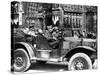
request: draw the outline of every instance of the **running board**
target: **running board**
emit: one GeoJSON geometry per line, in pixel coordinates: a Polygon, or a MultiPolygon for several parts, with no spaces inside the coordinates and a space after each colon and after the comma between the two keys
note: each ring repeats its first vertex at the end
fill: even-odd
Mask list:
{"type": "Polygon", "coordinates": [[[61,62],[63,60],[60,58],[40,58],[34,57],[33,56],[32,61],[36,60],[45,61],[57,62],[61,62]]]}

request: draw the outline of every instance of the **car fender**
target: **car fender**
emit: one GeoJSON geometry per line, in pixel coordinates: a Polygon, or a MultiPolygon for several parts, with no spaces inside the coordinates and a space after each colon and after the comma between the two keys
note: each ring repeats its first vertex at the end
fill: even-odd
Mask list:
{"type": "Polygon", "coordinates": [[[91,51],[96,52],[96,50],[88,46],[78,46],[75,48],[73,49],[79,48],[83,48],[91,51]]]}
{"type": "Polygon", "coordinates": [[[28,43],[24,42],[18,42],[14,45],[16,46],[17,45],[21,45],[25,47],[27,52],[28,52],[28,53],[30,57],[31,60],[33,56],[34,58],[34,49],[32,45],[28,43]]]}
{"type": "Polygon", "coordinates": [[[86,46],[77,46],[77,47],[69,50],[65,55],[66,59],[68,56],[69,58],[74,54],[80,52],[81,52],[88,54],[92,54],[90,52],[94,53],[92,52],[96,53],[96,50],[90,47],[86,46]]]}

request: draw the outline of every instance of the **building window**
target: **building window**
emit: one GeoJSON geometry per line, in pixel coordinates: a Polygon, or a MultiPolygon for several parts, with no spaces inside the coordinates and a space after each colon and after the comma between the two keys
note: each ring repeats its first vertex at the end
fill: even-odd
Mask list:
{"type": "Polygon", "coordinates": [[[80,28],[81,26],[82,17],[81,19],[82,15],[78,13],[66,13],[68,14],[64,15],[65,16],[64,19],[64,27],[67,28],[80,28]]]}

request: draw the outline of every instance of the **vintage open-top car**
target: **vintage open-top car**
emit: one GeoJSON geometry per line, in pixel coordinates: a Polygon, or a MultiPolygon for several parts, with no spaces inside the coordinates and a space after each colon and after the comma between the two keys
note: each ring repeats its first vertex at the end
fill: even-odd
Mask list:
{"type": "Polygon", "coordinates": [[[66,37],[62,36],[64,35],[64,30],[62,29],[59,30],[59,33],[58,40],[47,39],[40,33],[37,33],[37,36],[34,36],[23,33],[20,29],[18,31],[17,29],[12,38],[12,51],[11,49],[12,57],[12,67],[14,71],[21,72],[26,71],[31,65],[32,61],[40,62],[41,63],[45,63],[50,61],[55,62],[65,62],[68,66],[68,70],[77,70],[92,69],[92,66],[96,58],[97,51],[96,47],[97,41],[96,43],[96,39],[88,39],[84,38],[66,37]]]}

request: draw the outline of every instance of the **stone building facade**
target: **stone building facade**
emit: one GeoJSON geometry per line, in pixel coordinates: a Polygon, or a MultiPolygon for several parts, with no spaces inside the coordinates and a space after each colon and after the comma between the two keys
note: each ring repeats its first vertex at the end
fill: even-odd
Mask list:
{"type": "Polygon", "coordinates": [[[58,4],[52,3],[54,4],[48,3],[44,3],[28,2],[18,2],[18,9],[17,13],[18,12],[17,14],[19,15],[19,24],[20,26],[24,26],[28,27],[28,26],[32,25],[36,27],[38,27],[42,29],[43,29],[47,28],[45,27],[49,25],[53,25],[57,23],[58,26],[63,27],[64,27],[67,33],[66,34],[69,32],[70,34],[69,30],[72,29],[73,31],[76,30],[84,30],[82,31],[97,33],[97,6],[92,6],[78,5],[62,4],[58,4]],[[58,24],[57,22],[58,20],[58,24]]]}

